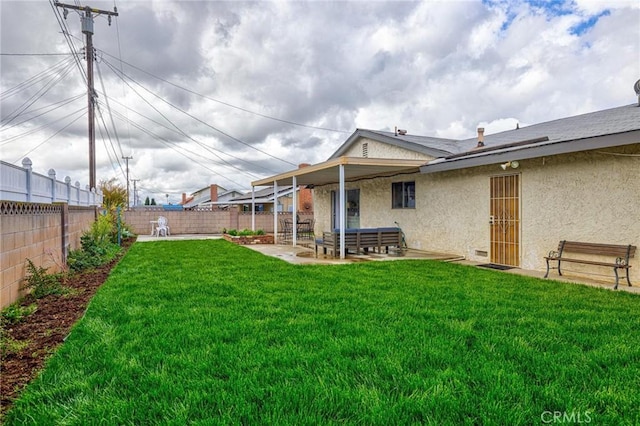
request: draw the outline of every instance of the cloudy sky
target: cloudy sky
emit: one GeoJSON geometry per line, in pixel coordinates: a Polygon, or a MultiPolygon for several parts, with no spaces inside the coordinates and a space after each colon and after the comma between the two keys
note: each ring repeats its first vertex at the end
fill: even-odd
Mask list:
{"type": "MultiPolygon", "coordinates": [[[[583,113],[637,102],[632,86],[640,77],[640,1],[563,1],[308,1],[269,2],[209,1],[94,1],[68,0],[64,3],[112,11],[115,5],[119,14],[109,26],[105,15],[94,18],[94,43],[97,53],[94,78],[98,105],[96,139],[97,180],[117,178],[125,185],[125,157],[129,157],[130,179],[138,179],[139,196],[178,203],[183,192],[190,193],[214,183],[227,189],[250,190],[250,181],[296,168],[298,164],[324,162],[357,128],[380,130],[407,129],[409,133],[450,138],[472,138],[477,127],[485,126],[486,134],[583,113]]],[[[65,21],[61,9],[49,1],[0,1],[1,31],[0,158],[18,166],[24,157],[32,159],[34,171],[43,174],[54,168],[60,181],[66,176],[88,185],[87,102],[80,14],[70,9],[65,21]]]]}

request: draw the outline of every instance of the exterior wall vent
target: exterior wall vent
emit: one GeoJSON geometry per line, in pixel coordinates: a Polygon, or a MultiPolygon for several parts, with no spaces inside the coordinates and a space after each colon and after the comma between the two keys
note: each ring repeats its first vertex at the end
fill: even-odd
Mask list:
{"type": "Polygon", "coordinates": [[[367,158],[368,158],[368,143],[366,142],[362,144],[362,157],[367,158]]]}

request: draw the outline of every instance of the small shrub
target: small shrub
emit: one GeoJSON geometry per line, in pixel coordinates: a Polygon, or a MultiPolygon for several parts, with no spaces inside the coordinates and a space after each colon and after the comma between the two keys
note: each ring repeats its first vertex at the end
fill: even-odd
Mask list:
{"type": "Polygon", "coordinates": [[[27,306],[22,306],[18,303],[14,303],[4,308],[0,313],[0,325],[7,326],[17,324],[24,320],[28,316],[35,312],[37,308],[37,304],[33,303],[27,306]]]}
{"type": "Polygon", "coordinates": [[[27,259],[27,275],[23,280],[22,288],[31,290],[31,294],[37,299],[41,298],[50,294],[63,294],[65,290],[61,283],[59,274],[48,274],[46,268],[42,267],[36,267],[30,259],[27,259]]]}
{"type": "Polygon", "coordinates": [[[231,229],[227,231],[227,234],[232,236],[236,236],[238,235],[238,231],[235,229],[231,229]]]}
{"type": "Polygon", "coordinates": [[[254,233],[253,231],[248,229],[243,229],[245,230],[240,231],[238,235],[243,236],[249,236],[254,235],[254,233]]]}
{"type": "Polygon", "coordinates": [[[260,229],[256,231],[255,234],[256,235],[265,235],[265,234],[264,230],[260,229]]]}
{"type": "Polygon", "coordinates": [[[112,226],[110,221],[106,215],[100,217],[97,221],[93,223],[91,228],[81,236],[81,248],[70,252],[67,258],[69,269],[76,272],[85,270],[95,268],[115,258],[121,248],[116,244],[111,241],[111,234],[112,226]]]}
{"type": "Polygon", "coordinates": [[[19,341],[12,338],[6,335],[4,331],[0,331],[0,356],[4,357],[9,354],[13,354],[18,353],[29,345],[29,341],[19,341]]]}

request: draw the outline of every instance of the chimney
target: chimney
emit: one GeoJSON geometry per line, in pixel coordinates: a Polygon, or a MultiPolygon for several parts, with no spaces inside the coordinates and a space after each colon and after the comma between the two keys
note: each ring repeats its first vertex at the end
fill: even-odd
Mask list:
{"type": "Polygon", "coordinates": [[[210,187],[210,198],[212,202],[217,202],[218,200],[218,186],[215,184],[211,184],[210,187]]]}
{"type": "Polygon", "coordinates": [[[182,205],[186,204],[186,198],[187,200],[186,193],[182,193],[182,199],[181,203],[182,205]]]}
{"type": "Polygon", "coordinates": [[[485,146],[484,141],[484,128],[477,128],[477,136],[478,138],[477,147],[483,147],[485,146]]]}
{"type": "MultiPolygon", "coordinates": [[[[308,186],[300,189],[298,193],[298,204],[297,208],[299,212],[312,213],[313,211],[313,197],[312,190],[308,186]]],[[[300,169],[311,166],[307,163],[302,163],[298,165],[299,170],[300,169]]]]}

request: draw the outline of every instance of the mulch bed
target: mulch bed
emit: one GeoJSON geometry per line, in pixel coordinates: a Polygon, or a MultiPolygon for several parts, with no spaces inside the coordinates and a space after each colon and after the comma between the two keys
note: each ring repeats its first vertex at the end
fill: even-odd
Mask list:
{"type": "Polygon", "coordinates": [[[22,350],[16,353],[7,353],[0,361],[0,370],[2,378],[0,382],[0,420],[13,403],[19,396],[20,392],[31,380],[35,378],[47,360],[64,340],[69,333],[72,327],[83,315],[89,302],[98,289],[107,279],[111,270],[119,261],[136,239],[123,240],[123,250],[115,260],[89,272],[80,273],[73,275],[63,284],[76,290],[70,295],[63,296],[51,295],[36,300],[29,296],[22,300],[21,305],[26,306],[33,303],[37,303],[37,310],[18,324],[11,326],[7,331],[8,337],[28,344],[22,350]]]}

